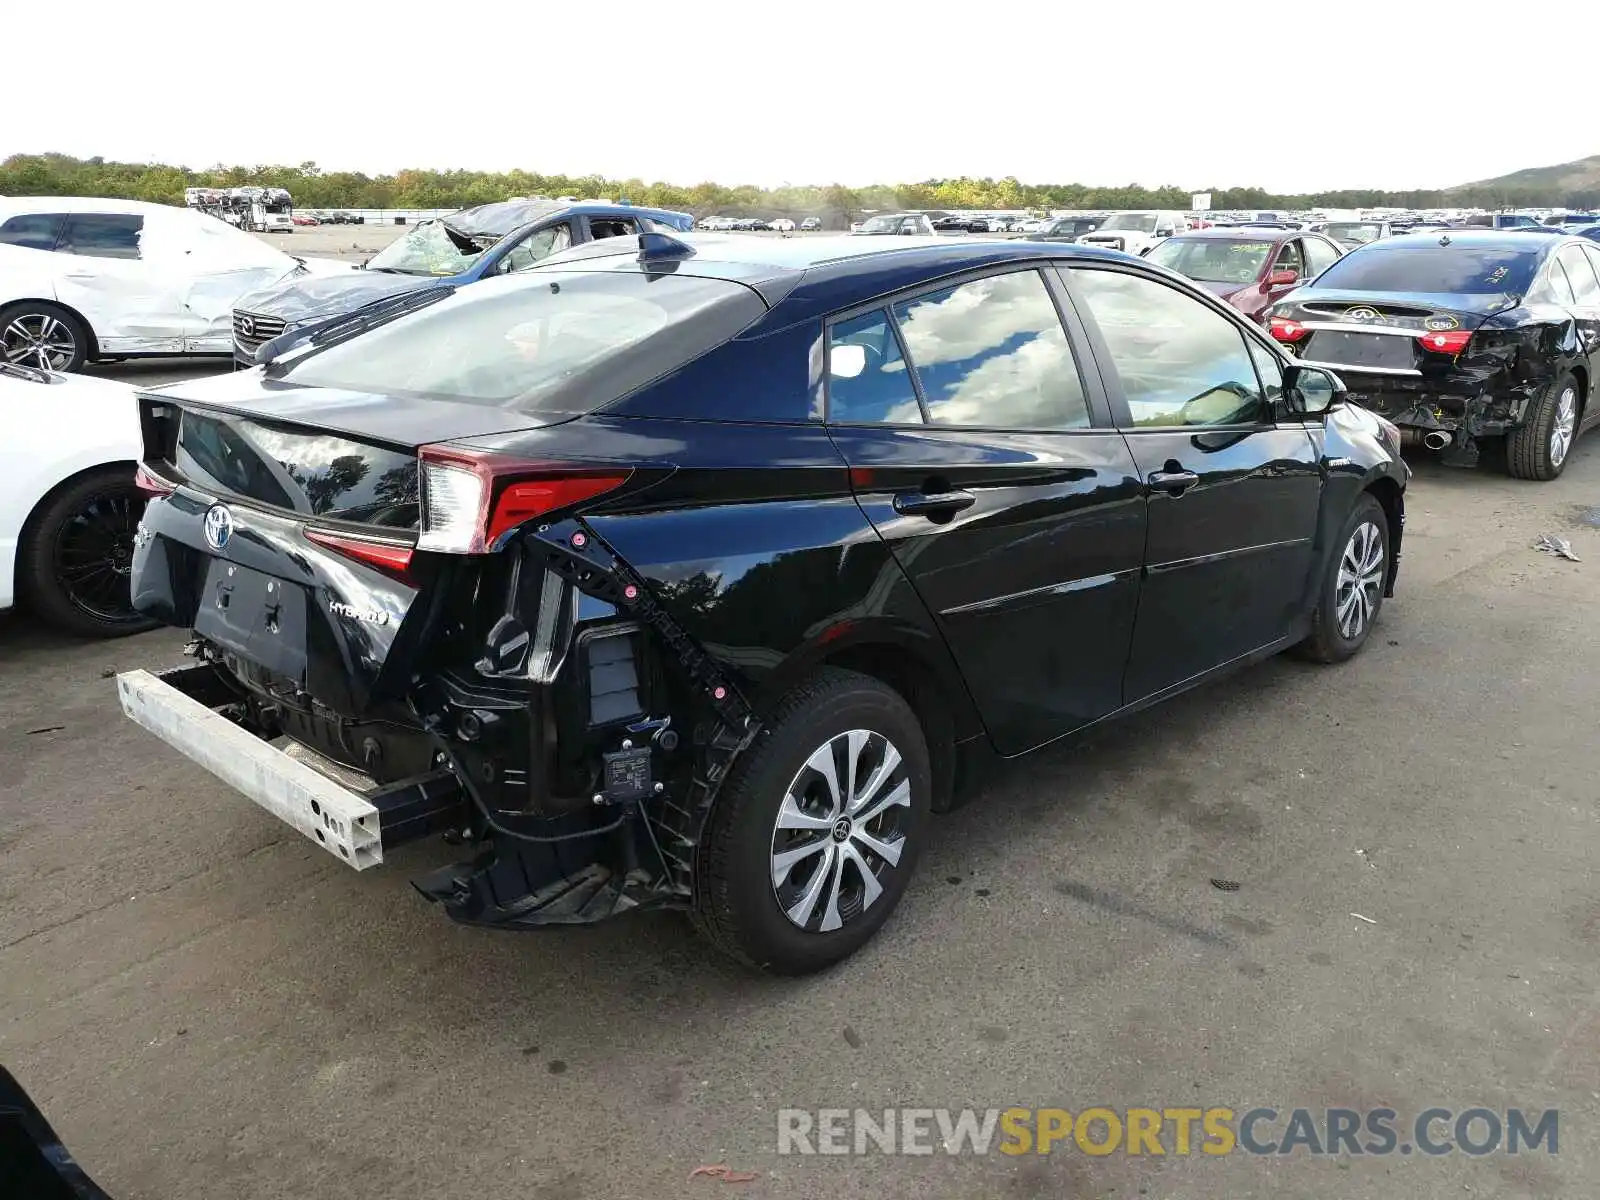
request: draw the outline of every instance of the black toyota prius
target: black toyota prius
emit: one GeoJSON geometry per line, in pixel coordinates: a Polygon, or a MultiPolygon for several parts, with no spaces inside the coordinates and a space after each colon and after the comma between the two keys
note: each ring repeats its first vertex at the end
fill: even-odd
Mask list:
{"type": "Polygon", "coordinates": [[[396,845],[433,832],[458,849],[415,886],[455,919],[506,929],[591,922],[637,908],[682,908],[717,945],[751,965],[797,973],[838,961],[868,940],[899,901],[937,811],[952,805],[960,775],[994,756],[1017,757],[1286,649],[1332,663],[1362,648],[1397,577],[1406,475],[1393,425],[1344,401],[1336,376],[1293,361],[1240,315],[1171,272],[1114,252],[1073,245],[938,238],[765,240],[650,234],[582,246],[527,272],[285,336],[264,349],[264,367],[144,393],[141,486],[152,495],[137,540],[132,590],[140,609],[193,632],[192,666],[118,678],[125,713],[353,868],[375,867],[396,845]]]}
{"type": "Polygon", "coordinates": [[[1393,237],[1358,248],[1272,307],[1271,334],[1307,361],[1332,368],[1347,382],[1351,399],[1394,420],[1409,441],[1440,452],[1447,461],[1475,465],[1485,444],[1493,448],[1515,477],[1550,481],[1564,470],[1576,437],[1600,419],[1600,406],[1592,403],[1600,370],[1600,245],[1552,232],[1443,230],[1393,237]]]}

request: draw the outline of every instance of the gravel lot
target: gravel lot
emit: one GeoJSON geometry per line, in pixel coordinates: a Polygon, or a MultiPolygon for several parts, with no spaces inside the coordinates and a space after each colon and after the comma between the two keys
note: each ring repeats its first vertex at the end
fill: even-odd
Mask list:
{"type": "MultiPolygon", "coordinates": [[[[830,975],[796,982],[755,979],[713,957],[679,920],[662,914],[577,932],[511,936],[452,926],[413,893],[407,879],[450,852],[425,843],[358,877],[118,715],[111,672],[178,661],[176,631],[99,645],[65,641],[18,617],[0,622],[0,1058],[33,1092],[77,1156],[117,1200],[442,1196],[516,1200],[738,1195],[752,1197],[1345,1197],[1576,1196],[1593,1194],[1600,1081],[1600,850],[1594,735],[1600,636],[1592,616],[1600,573],[1600,438],[1591,438],[1553,485],[1417,464],[1399,590],[1364,655],[1338,669],[1278,660],[1100,733],[1090,743],[1010,767],[960,812],[939,820],[919,877],[883,938],[830,975]],[[1559,1155],[1336,1160],[1178,1157],[794,1158],[775,1154],[777,1108],[918,1106],[1395,1107],[1407,1118],[1428,1106],[1561,1109],[1559,1155]],[[1557,561],[1530,548],[1542,531],[1569,537],[1584,562],[1557,561]],[[688,1175],[699,1163],[761,1172],[743,1186],[688,1175]]],[[[327,228],[276,239],[300,253],[370,253],[374,230],[327,228]]],[[[105,370],[146,384],[206,370],[152,362],[105,370]]]]}

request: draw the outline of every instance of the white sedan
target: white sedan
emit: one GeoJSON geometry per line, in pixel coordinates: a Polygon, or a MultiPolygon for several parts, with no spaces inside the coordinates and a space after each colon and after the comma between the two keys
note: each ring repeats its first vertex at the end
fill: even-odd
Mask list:
{"type": "Polygon", "coordinates": [[[88,361],[146,355],[231,354],[231,313],[237,299],[263,286],[302,274],[331,274],[355,269],[352,263],[295,258],[209,215],[177,207],[121,200],[74,197],[0,198],[0,360],[71,371],[88,361]]]}
{"type": "Polygon", "coordinates": [[[121,636],[156,624],[133,609],[130,598],[130,569],[135,535],[145,500],[135,485],[136,464],[142,447],[134,390],[128,385],[90,377],[58,374],[15,364],[0,363],[0,611],[22,602],[40,618],[69,633],[93,637],[121,636]]]}

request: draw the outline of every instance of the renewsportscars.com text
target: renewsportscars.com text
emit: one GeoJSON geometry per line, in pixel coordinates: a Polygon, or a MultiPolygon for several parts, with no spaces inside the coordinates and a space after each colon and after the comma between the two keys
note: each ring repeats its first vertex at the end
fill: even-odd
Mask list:
{"type": "Polygon", "coordinates": [[[1407,1119],[1391,1108],[1356,1109],[1194,1108],[1113,1108],[1095,1105],[1075,1112],[1063,1108],[949,1109],[939,1108],[778,1110],[777,1149],[778,1154],[1020,1155],[1070,1152],[1088,1155],[1173,1156],[1229,1154],[1339,1156],[1559,1153],[1559,1110],[1430,1107],[1407,1119]]]}

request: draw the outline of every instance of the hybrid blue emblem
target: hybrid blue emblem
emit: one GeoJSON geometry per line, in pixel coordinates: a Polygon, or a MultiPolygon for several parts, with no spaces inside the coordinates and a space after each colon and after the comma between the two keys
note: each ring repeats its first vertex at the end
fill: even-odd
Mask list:
{"type": "Polygon", "coordinates": [[[225,506],[218,504],[212,506],[205,514],[203,522],[203,531],[206,542],[211,549],[219,552],[223,550],[232,536],[233,524],[231,513],[225,506]]]}

